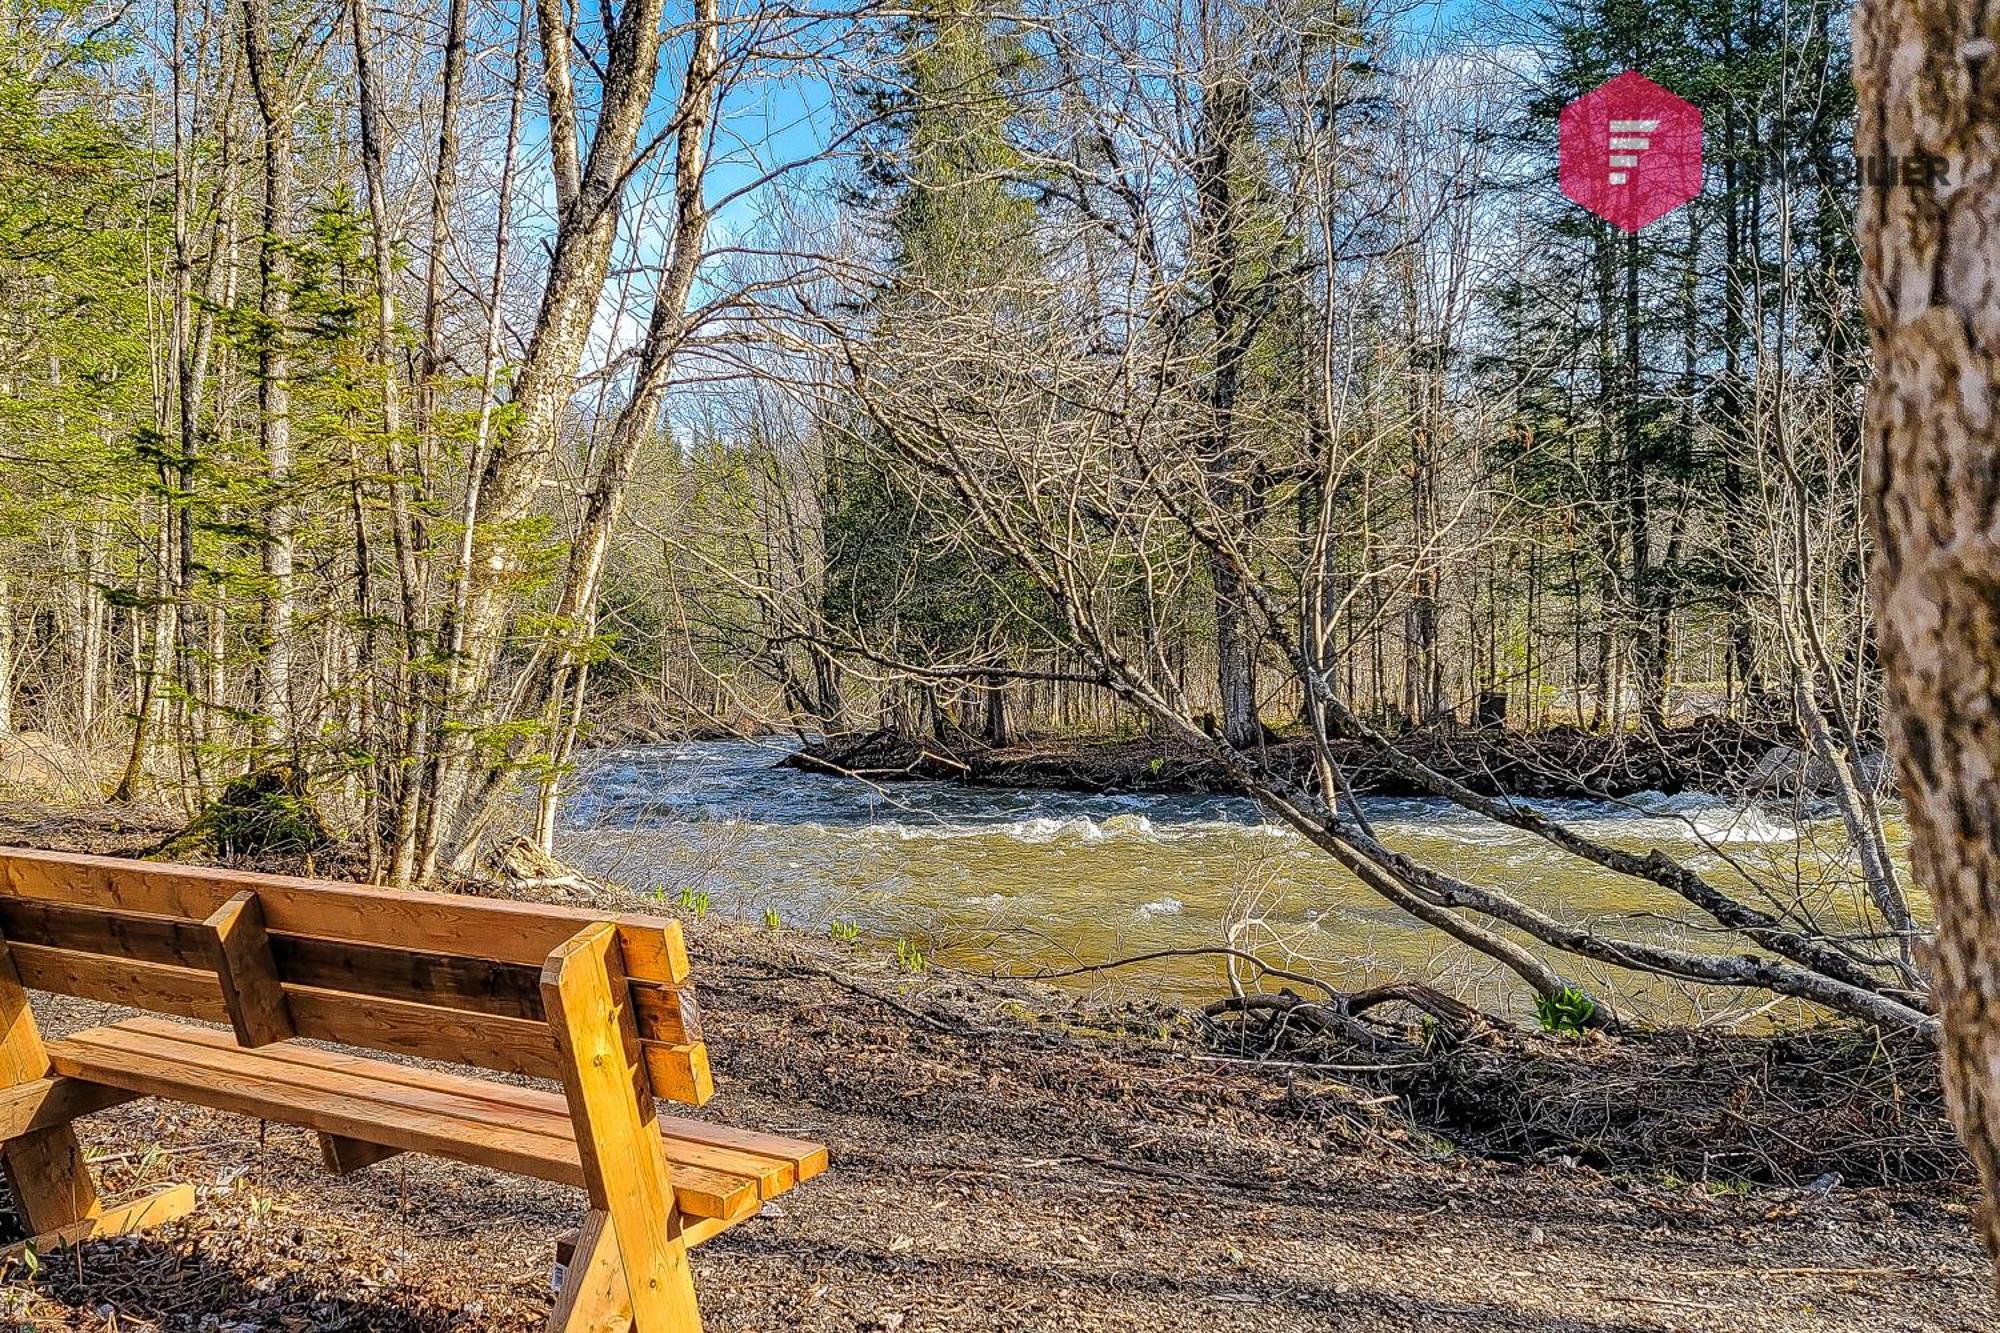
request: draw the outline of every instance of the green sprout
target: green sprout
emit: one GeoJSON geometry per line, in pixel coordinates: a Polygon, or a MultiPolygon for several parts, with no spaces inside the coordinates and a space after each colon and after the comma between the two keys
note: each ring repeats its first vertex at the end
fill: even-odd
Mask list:
{"type": "Polygon", "coordinates": [[[1537,1017],[1543,1030],[1554,1033],[1581,1034],[1590,1026],[1597,1013],[1597,1005],[1591,997],[1577,987],[1566,986],[1552,996],[1538,996],[1535,1003],[1537,1017]]]}

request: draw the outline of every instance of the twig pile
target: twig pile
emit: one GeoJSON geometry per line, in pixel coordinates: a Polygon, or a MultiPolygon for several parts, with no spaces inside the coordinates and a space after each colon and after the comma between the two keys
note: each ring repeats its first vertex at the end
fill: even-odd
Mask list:
{"type": "Polygon", "coordinates": [[[1678,1029],[1574,1037],[1527,1033],[1488,1019],[1424,986],[1386,987],[1332,1000],[1305,1000],[1289,993],[1233,997],[1208,1007],[1211,1047],[1230,1056],[1337,1070],[1345,1082],[1397,1098],[1409,1124],[1485,1156],[1513,1160],[1567,1160],[1604,1168],[1668,1173],[1691,1179],[1797,1186],[1833,1174],[1853,1185],[1960,1183],[1971,1173],[1946,1117],[1935,1055],[1924,1043],[1841,1025],[1761,1037],[1678,1029]]]}

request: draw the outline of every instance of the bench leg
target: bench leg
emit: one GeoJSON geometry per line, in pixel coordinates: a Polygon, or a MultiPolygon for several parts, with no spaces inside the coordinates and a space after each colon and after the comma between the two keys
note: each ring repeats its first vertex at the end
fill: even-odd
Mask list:
{"type": "MultiPolygon", "coordinates": [[[[192,1186],[178,1186],[108,1209],[102,1204],[71,1123],[64,1119],[19,1133],[0,1144],[0,1160],[18,1215],[32,1238],[0,1251],[0,1258],[15,1257],[32,1246],[38,1253],[92,1237],[122,1234],[184,1216],[196,1202],[192,1186]]],[[[26,1094],[34,1102],[26,1122],[115,1104],[126,1097],[49,1078],[49,1060],[5,941],[0,939],[0,1090],[34,1088],[26,1094]]]]}
{"type": "Polygon", "coordinates": [[[616,1268],[637,1333],[701,1333],[685,1239],[680,1230],[652,1089],[645,1069],[614,927],[604,923],[587,928],[551,955],[541,979],[545,1007],[559,1056],[594,1222],[580,1238],[573,1270],[587,1274],[604,1263],[616,1268]]]}
{"type": "Polygon", "coordinates": [[[16,1258],[29,1247],[40,1253],[88,1239],[120,1235],[174,1220],[189,1213],[196,1203],[193,1186],[182,1184],[107,1209],[100,1201],[72,1127],[64,1124],[31,1132],[0,1145],[0,1154],[17,1211],[31,1237],[0,1250],[0,1259],[16,1258]]]}
{"type": "Polygon", "coordinates": [[[548,1333],[631,1333],[634,1324],[622,1263],[610,1231],[609,1214],[592,1209],[579,1231],[567,1265],[566,1275],[548,1326],[548,1333]]]}
{"type": "MultiPolygon", "coordinates": [[[[593,1209],[574,1237],[566,1267],[566,1276],[548,1327],[549,1333],[632,1333],[637,1327],[625,1279],[624,1263],[613,1232],[614,1225],[608,1213],[593,1209]]],[[[690,1281],[684,1289],[674,1328],[700,1329],[699,1318],[690,1281]]],[[[681,1267],[685,1270],[685,1245],[677,1241],[671,1243],[681,1251],[681,1267]]]]}
{"type": "Polygon", "coordinates": [[[371,1142],[321,1132],[317,1136],[324,1163],[331,1173],[340,1176],[352,1174],[400,1154],[401,1150],[371,1142]]]}
{"type": "Polygon", "coordinates": [[[31,1234],[50,1232],[97,1217],[103,1211],[74,1130],[66,1124],[37,1130],[10,1141],[0,1148],[14,1202],[24,1225],[31,1234]]]}

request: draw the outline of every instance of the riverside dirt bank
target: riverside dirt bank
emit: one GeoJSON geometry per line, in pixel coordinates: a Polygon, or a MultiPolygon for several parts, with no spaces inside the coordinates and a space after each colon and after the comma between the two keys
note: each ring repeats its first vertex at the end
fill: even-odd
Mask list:
{"type": "MultiPolygon", "coordinates": [[[[899,974],[884,952],[706,920],[690,926],[720,1094],[704,1115],[820,1138],[833,1146],[832,1170],[697,1253],[697,1279],[711,1329],[1143,1329],[1192,1323],[1247,1329],[1793,1330],[1988,1329],[1984,1263],[1971,1240],[1962,1185],[1716,1190],[1647,1172],[1496,1163],[1438,1149],[1395,1114],[1371,1115],[1349,1072],[1237,1065],[1182,1037],[1140,1034],[1156,1012],[1012,982],[899,974]]],[[[139,1102],[82,1122],[109,1189],[188,1179],[210,1194],[188,1225],[92,1248],[0,1293],[18,1328],[497,1330],[540,1326],[553,1236],[575,1223],[582,1201],[573,1192],[448,1163],[405,1157],[347,1179],[325,1178],[309,1134],[173,1104],[139,1102]]],[[[156,831],[124,816],[50,814],[0,825],[0,840],[115,852],[156,831]]],[[[40,1014],[54,1031],[100,1020],[103,1006],[43,1001],[40,1014]]]]}
{"type": "MultiPolygon", "coordinates": [[[[703,1115],[822,1139],[833,1146],[831,1171],[697,1253],[696,1270],[709,1329],[1150,1329],[1200,1323],[1221,1329],[1516,1329],[1563,1333],[1731,1329],[1989,1329],[1986,1268],[1969,1230],[1962,1186],[1714,1189],[1652,1173],[1486,1162],[1426,1144],[1389,1114],[1371,1120],[1349,1072],[1240,1066],[1188,1043],[1109,1034],[1137,1012],[1023,984],[900,974],[881,949],[842,951],[800,936],[696,920],[691,935],[720,1093],[703,1115]]],[[[168,1103],[135,1103],[81,1123],[109,1192],[175,1179],[204,1186],[202,1209],[183,1226],[87,1249],[0,1289],[0,1315],[23,1329],[356,1329],[484,1333],[541,1326],[552,1241],[581,1215],[575,1192],[413,1156],[341,1180],[325,1177],[309,1134],[168,1103]]],[[[0,841],[126,854],[159,827],[106,811],[84,815],[13,810],[0,820],[0,841]]],[[[43,999],[41,1017],[57,1033],[109,1017],[101,1005],[43,999]]]]}
{"type": "MultiPolygon", "coordinates": [[[[1449,727],[1410,732],[1396,740],[1401,752],[1484,794],[1539,798],[1618,799],[1643,792],[1701,791],[1722,794],[1779,790],[1797,779],[1796,766],[1780,762],[1785,738],[1780,731],[1730,719],[1705,718],[1655,732],[1607,734],[1571,727],[1554,727],[1529,733],[1500,728],[1449,727]]],[[[806,771],[847,774],[878,782],[925,779],[998,787],[1158,794],[1236,794],[1239,789],[1213,762],[1173,738],[1030,738],[995,748],[963,734],[944,739],[877,730],[821,738],[803,745],[781,762],[806,771]]],[[[1432,792],[1395,772],[1368,741],[1335,740],[1332,748],[1345,776],[1358,794],[1426,797],[1432,792]]],[[[1274,770],[1309,786],[1316,784],[1311,744],[1302,739],[1272,737],[1262,753],[1274,770]]]]}

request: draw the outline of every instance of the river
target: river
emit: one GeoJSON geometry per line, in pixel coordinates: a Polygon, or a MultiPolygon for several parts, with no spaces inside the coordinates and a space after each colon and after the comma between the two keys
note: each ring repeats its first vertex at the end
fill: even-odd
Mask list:
{"type": "MultiPolygon", "coordinates": [[[[1244,799],[1005,790],[915,781],[884,786],[774,767],[786,744],[733,741],[640,746],[591,754],[570,785],[559,823],[559,853],[594,874],[665,895],[705,894],[706,910],[751,921],[778,919],[823,934],[855,928],[853,948],[893,950],[897,941],[951,966],[1012,973],[1058,970],[1150,952],[1234,943],[1274,962],[1317,974],[1344,988],[1411,976],[1445,980],[1456,993],[1494,1007],[1523,1005],[1510,976],[1383,903],[1299,837],[1244,799]]],[[[1646,794],[1621,803],[1536,802],[1591,835],[1630,849],[1663,848],[1723,881],[1815,885],[1840,915],[1853,892],[1837,824],[1788,809],[1736,805],[1714,796],[1646,794]]],[[[1506,888],[1553,912],[1647,938],[1688,941],[1671,899],[1655,889],[1582,865],[1533,838],[1432,799],[1375,798],[1363,802],[1379,833],[1394,846],[1463,878],[1506,888]]],[[[1673,986],[1612,969],[1589,978],[1630,1006],[1664,1017],[1739,1015],[1758,1001],[1673,986]]],[[[1119,982],[1198,1001],[1220,993],[1223,961],[1208,956],[1167,958],[1117,972],[1119,982]]],[[[1070,984],[1104,984],[1102,973],[1070,984]]]]}

